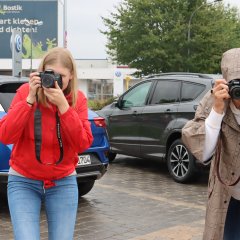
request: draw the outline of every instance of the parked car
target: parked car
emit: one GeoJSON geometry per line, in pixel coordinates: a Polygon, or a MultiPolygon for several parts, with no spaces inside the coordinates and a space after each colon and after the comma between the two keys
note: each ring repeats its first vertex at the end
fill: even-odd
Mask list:
{"type": "Polygon", "coordinates": [[[106,119],[108,133],[110,145],[109,160],[113,161],[118,153],[147,159],[149,158],[164,159],[167,164],[169,172],[175,181],[184,183],[194,179],[199,168],[196,160],[183,143],[181,139],[181,129],[189,119],[192,119],[199,102],[208,90],[212,87],[215,78],[222,77],[219,75],[212,75],[193,73],[165,73],[150,76],[134,86],[127,91],[115,102],[98,111],[98,114],[106,119]]]}
{"type": "MultiPolygon", "coordinates": [[[[88,113],[92,131],[94,138],[93,142],[89,149],[79,155],[79,160],[78,164],[76,168],[78,185],[79,189],[79,196],[82,196],[88,193],[94,186],[95,180],[100,179],[104,175],[107,170],[108,164],[108,159],[107,157],[109,148],[109,144],[106,132],[106,128],[105,119],[101,117],[95,112],[89,109],[88,113]]],[[[2,118],[7,112],[10,104],[17,90],[21,85],[27,81],[27,79],[21,78],[21,79],[8,76],[0,76],[0,118],[2,118]]],[[[7,180],[8,173],[9,167],[9,161],[12,149],[12,145],[5,145],[0,142],[0,192],[6,192],[7,180]]]]}

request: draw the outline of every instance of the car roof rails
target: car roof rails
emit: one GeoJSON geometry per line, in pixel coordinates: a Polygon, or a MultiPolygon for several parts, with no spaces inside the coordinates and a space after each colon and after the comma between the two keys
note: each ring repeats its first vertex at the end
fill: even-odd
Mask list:
{"type": "Polygon", "coordinates": [[[156,77],[165,76],[170,76],[174,75],[183,76],[190,76],[202,78],[207,78],[211,79],[212,78],[208,75],[206,74],[197,73],[181,72],[168,72],[170,73],[165,73],[153,74],[146,76],[145,79],[156,77]]]}

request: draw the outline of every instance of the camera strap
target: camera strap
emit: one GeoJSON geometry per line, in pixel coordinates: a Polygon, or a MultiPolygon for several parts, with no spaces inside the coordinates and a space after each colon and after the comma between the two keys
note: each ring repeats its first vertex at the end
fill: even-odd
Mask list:
{"type": "MultiPolygon", "coordinates": [[[[40,156],[42,141],[42,117],[41,112],[37,103],[37,107],[34,113],[34,132],[35,148],[35,152],[37,160],[41,163],[42,163],[40,156]]],[[[63,157],[63,145],[61,136],[60,125],[60,121],[57,111],[56,114],[56,126],[58,142],[59,143],[60,155],[59,160],[54,164],[57,165],[62,161],[63,157]]]]}
{"type": "Polygon", "coordinates": [[[41,125],[41,112],[39,108],[37,107],[34,113],[34,135],[35,147],[35,151],[36,157],[39,162],[41,162],[40,158],[41,146],[42,142],[41,125]]]}
{"type": "Polygon", "coordinates": [[[60,125],[60,121],[59,116],[57,111],[56,113],[56,125],[57,123],[56,127],[57,131],[57,136],[59,144],[60,154],[59,160],[56,162],[56,165],[60,163],[62,161],[63,157],[63,145],[61,136],[60,125]]]}

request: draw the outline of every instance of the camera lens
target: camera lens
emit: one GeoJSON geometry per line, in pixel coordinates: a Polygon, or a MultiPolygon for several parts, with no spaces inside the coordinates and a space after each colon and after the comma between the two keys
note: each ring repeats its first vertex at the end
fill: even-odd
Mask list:
{"type": "Polygon", "coordinates": [[[55,86],[54,82],[55,84],[55,81],[54,76],[49,74],[44,74],[44,76],[42,78],[42,86],[46,87],[47,88],[51,88],[55,86]]]}
{"type": "Polygon", "coordinates": [[[231,88],[231,93],[230,94],[233,99],[240,99],[240,87],[238,86],[235,87],[234,86],[232,90],[231,88]]]}

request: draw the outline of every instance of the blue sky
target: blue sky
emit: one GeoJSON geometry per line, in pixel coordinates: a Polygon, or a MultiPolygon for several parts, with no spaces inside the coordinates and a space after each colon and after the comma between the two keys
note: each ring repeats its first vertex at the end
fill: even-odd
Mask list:
{"type": "MultiPolygon", "coordinates": [[[[67,20],[68,44],[68,48],[72,53],[75,58],[82,59],[104,59],[108,57],[106,53],[106,47],[105,49],[106,40],[105,36],[99,32],[99,29],[104,30],[105,28],[103,23],[101,17],[102,16],[106,17],[110,15],[110,12],[114,11],[114,6],[118,5],[122,0],[64,0],[69,2],[67,2],[67,20]]],[[[231,5],[240,7],[240,0],[223,0],[225,4],[229,3],[231,5]]]]}

